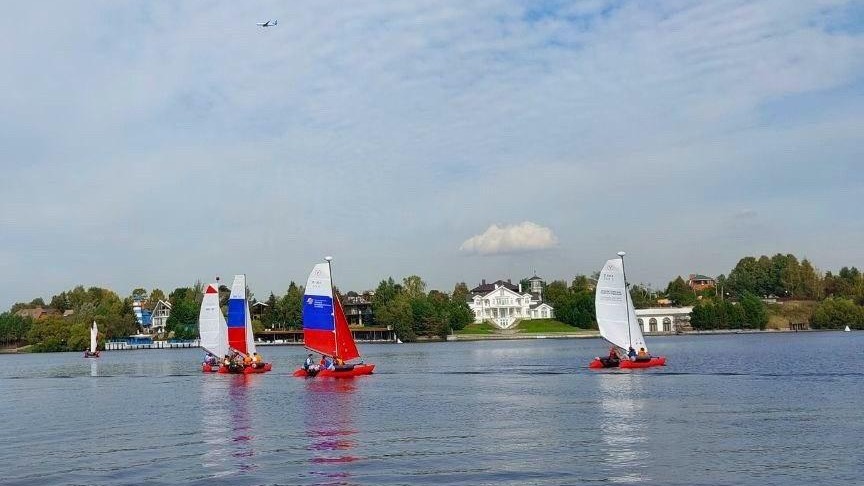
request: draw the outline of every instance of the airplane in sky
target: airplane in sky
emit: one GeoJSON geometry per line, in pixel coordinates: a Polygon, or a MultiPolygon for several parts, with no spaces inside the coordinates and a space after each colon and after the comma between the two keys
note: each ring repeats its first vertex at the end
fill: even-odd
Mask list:
{"type": "Polygon", "coordinates": [[[278,22],[278,20],[268,20],[267,22],[259,23],[255,24],[261,27],[265,27],[276,26],[278,22]]]}

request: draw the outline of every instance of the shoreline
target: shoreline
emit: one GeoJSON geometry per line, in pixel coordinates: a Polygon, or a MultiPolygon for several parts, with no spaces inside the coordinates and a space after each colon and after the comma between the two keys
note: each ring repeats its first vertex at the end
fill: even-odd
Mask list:
{"type": "MultiPolygon", "coordinates": [[[[447,336],[446,342],[462,341],[503,340],[536,339],[580,339],[601,337],[599,331],[586,331],[578,333],[568,333],[496,334],[459,334],[447,336]]],[[[710,335],[745,334],[788,333],[840,332],[844,331],[840,329],[811,329],[801,330],[779,329],[767,329],[763,330],[753,329],[721,329],[717,330],[685,331],[677,333],[660,333],[644,334],[648,337],[710,335]]],[[[419,342],[441,342],[432,340],[424,340],[419,342]]]]}
{"type": "MultiPolygon", "coordinates": [[[[543,339],[580,339],[601,338],[599,331],[592,330],[583,332],[544,333],[480,334],[448,335],[446,339],[436,338],[421,338],[409,344],[422,344],[431,343],[454,342],[497,341],[543,339]]],[[[684,331],[677,333],[665,333],[645,334],[650,337],[698,336],[703,335],[754,334],[807,333],[830,332],[843,332],[843,329],[808,329],[804,330],[774,329],[759,330],[749,329],[725,329],[721,330],[684,331]]],[[[126,349],[112,349],[107,351],[160,350],[200,348],[200,346],[175,346],[170,347],[138,347],[126,349]]],[[[40,353],[28,350],[32,345],[28,345],[18,348],[0,348],[0,354],[38,354],[40,353]]],[[[255,345],[268,347],[273,346],[303,346],[303,342],[288,342],[280,343],[260,342],[255,345]]],[[[403,344],[401,343],[376,341],[358,341],[359,344],[403,344]]],[[[71,353],[76,351],[65,351],[71,353]]]]}

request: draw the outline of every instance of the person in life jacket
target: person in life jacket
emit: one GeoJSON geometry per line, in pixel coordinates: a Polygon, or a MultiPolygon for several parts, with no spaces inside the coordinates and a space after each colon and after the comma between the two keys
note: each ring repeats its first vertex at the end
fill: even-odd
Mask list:
{"type": "Polygon", "coordinates": [[[251,356],[247,355],[246,354],[243,358],[243,363],[244,367],[247,367],[252,365],[253,361],[251,356]]]}
{"type": "Polygon", "coordinates": [[[637,354],[634,348],[632,347],[633,346],[629,347],[627,355],[628,357],[631,361],[636,359],[637,354]]]}
{"type": "Polygon", "coordinates": [[[640,347],[640,349],[637,355],[637,359],[643,360],[648,358],[649,360],[650,356],[644,347],[640,347]]]}
{"type": "Polygon", "coordinates": [[[256,368],[260,366],[263,362],[263,358],[257,352],[253,352],[252,361],[252,366],[256,368]]]}
{"type": "Polygon", "coordinates": [[[315,365],[314,366],[313,354],[311,353],[310,352],[304,362],[303,367],[304,370],[308,371],[314,367],[315,365]]]}

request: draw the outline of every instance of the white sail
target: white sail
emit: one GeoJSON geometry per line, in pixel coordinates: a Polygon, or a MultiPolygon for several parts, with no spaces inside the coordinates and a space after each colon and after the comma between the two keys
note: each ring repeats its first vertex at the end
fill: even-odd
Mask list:
{"type": "Polygon", "coordinates": [[[204,295],[199,313],[199,330],[200,344],[202,348],[220,358],[230,353],[228,342],[228,331],[226,322],[220,307],[220,302],[217,284],[208,284],[204,291],[204,295]]]}
{"type": "Polygon", "coordinates": [[[845,332],[851,332],[851,330],[849,326],[847,326],[849,325],[845,326],[844,331],[845,332]]]}
{"type": "Polygon", "coordinates": [[[247,351],[249,355],[256,353],[256,347],[254,341],[254,335],[252,327],[250,310],[248,298],[248,294],[245,299],[245,308],[246,330],[246,337],[247,351]]]}
{"type": "Polygon", "coordinates": [[[90,353],[95,353],[97,349],[97,343],[98,327],[95,320],[91,323],[90,332],[90,353]]]}
{"type": "Polygon", "coordinates": [[[636,317],[632,301],[626,286],[622,259],[612,259],[607,261],[600,273],[595,296],[595,306],[598,325],[602,337],[616,346],[625,350],[632,346],[637,351],[641,348],[648,350],[636,317]]]}

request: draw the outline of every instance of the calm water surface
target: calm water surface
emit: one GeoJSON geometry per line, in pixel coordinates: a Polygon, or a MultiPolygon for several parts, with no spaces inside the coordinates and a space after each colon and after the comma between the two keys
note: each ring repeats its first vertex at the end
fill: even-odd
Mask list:
{"type": "Polygon", "coordinates": [[[864,484],[864,358],[864,333],[800,333],[649,338],[653,353],[668,355],[666,368],[625,371],[588,371],[589,359],[607,349],[598,339],[385,345],[360,345],[367,361],[376,363],[376,375],[350,380],[290,378],[305,353],[300,347],[262,347],[275,371],[257,376],[204,375],[198,372],[201,350],[105,352],[100,360],[85,360],[77,353],[37,355],[0,355],[0,409],[4,419],[0,434],[0,484],[296,484],[339,485],[418,484],[584,484],[731,485],[864,484]]]}

